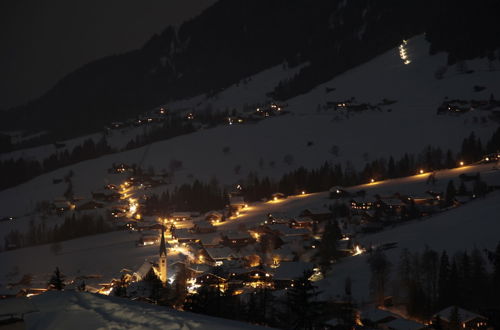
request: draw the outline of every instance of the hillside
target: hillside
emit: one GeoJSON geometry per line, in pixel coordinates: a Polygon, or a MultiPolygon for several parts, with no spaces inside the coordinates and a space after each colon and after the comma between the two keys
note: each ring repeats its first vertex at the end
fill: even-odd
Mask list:
{"type": "MultiPolygon", "coordinates": [[[[112,163],[140,163],[145,169],[152,167],[158,172],[169,167],[171,160],[182,161],[182,167],[175,173],[171,186],[158,187],[159,191],[196,179],[207,181],[214,177],[221,183],[231,185],[246,178],[251,171],[261,176],[278,177],[300,166],[315,168],[327,161],[344,165],[348,162],[360,170],[366,162],[383,157],[399,157],[406,153],[419,153],[428,145],[458,152],[464,139],[473,131],[484,143],[499,125],[492,119],[492,111],[484,110],[470,111],[460,115],[437,115],[437,108],[447,99],[488,100],[500,80],[500,71],[489,71],[487,60],[468,61],[472,74],[461,73],[451,67],[441,80],[434,77],[435,70],[446,62],[445,55],[428,55],[429,44],[421,36],[409,40],[406,47],[412,62],[408,65],[403,64],[398,47],[316,88],[309,93],[289,100],[286,115],[271,117],[253,124],[219,126],[155,143],[144,147],[83,162],[42,175],[26,183],[0,192],[0,209],[3,214],[20,215],[29,213],[39,201],[53,199],[62,195],[67,187],[63,184],[53,185],[53,179],[64,177],[70,170],[74,172],[73,187],[76,194],[87,198],[91,191],[101,189],[103,185],[122,179],[106,172],[112,163]],[[389,105],[380,105],[379,109],[362,111],[338,110],[324,106],[329,102],[341,102],[354,96],[357,103],[379,104],[385,98],[396,102],[389,105]],[[474,85],[484,86],[485,90],[474,92],[474,85]],[[284,158],[288,155],[292,156],[286,163],[284,158]],[[338,152],[331,153],[335,145],[338,152]],[[328,93],[327,88],[337,88],[328,93]]],[[[217,96],[218,104],[235,105],[233,100],[258,101],[257,95],[249,96],[244,84],[231,87],[217,96]]],[[[260,81],[270,72],[265,72],[251,80],[260,81]]],[[[174,103],[173,107],[182,112],[182,103],[174,103]]],[[[200,101],[185,100],[184,104],[195,104],[200,101]]],[[[278,77],[284,77],[282,70],[276,70],[278,77]]],[[[200,108],[213,101],[200,102],[200,108]]]]}
{"type": "MultiPolygon", "coordinates": [[[[5,290],[6,283],[16,283],[23,275],[32,274],[30,284],[34,287],[45,287],[47,280],[57,265],[68,279],[86,278],[87,288],[97,290],[100,283],[107,283],[119,277],[125,268],[134,272],[138,270],[145,260],[155,261],[158,254],[158,245],[137,247],[136,242],[141,237],[139,233],[121,231],[91,236],[63,242],[60,252],[54,253],[50,245],[46,245],[24,248],[0,253],[0,263],[5,266],[0,271],[0,286],[5,290]],[[36,254],[38,258],[31,258],[36,254]]],[[[439,251],[446,249],[450,255],[459,250],[486,249],[493,250],[498,242],[498,233],[500,229],[497,215],[500,210],[500,195],[498,191],[484,198],[476,199],[457,208],[426,217],[398,224],[377,233],[358,234],[355,239],[362,247],[378,246],[391,242],[397,242],[396,248],[387,251],[387,257],[396,267],[402,249],[407,249],[412,252],[422,252],[426,246],[439,251]]],[[[491,185],[500,186],[500,171],[492,168],[491,163],[436,172],[437,182],[429,187],[426,174],[346,188],[350,191],[366,190],[367,196],[389,196],[395,193],[407,194],[413,196],[423,196],[426,190],[444,191],[449,180],[456,180],[460,174],[470,174],[480,173],[483,180],[491,185]]],[[[222,233],[228,233],[243,227],[252,228],[263,222],[269,213],[286,218],[294,218],[305,209],[324,209],[335,201],[328,198],[328,192],[287,197],[283,201],[250,204],[249,209],[237,219],[220,224],[217,228],[216,238],[222,233]]],[[[359,302],[371,301],[369,287],[370,273],[367,262],[367,254],[344,258],[333,266],[326,279],[317,283],[322,291],[323,297],[335,297],[343,292],[345,278],[350,277],[352,281],[353,297],[359,302]]],[[[169,264],[174,264],[181,257],[177,251],[173,250],[169,252],[169,264]]],[[[203,265],[193,265],[194,268],[205,269],[203,265]]]]}
{"type": "MultiPolygon", "coordinates": [[[[123,54],[107,57],[90,63],[67,75],[43,96],[25,105],[2,113],[2,129],[45,130],[49,141],[98,131],[106,123],[112,121],[114,116],[133,116],[170,101],[207,93],[216,92],[243,79],[274,66],[288,63],[292,66],[309,63],[294,79],[273,89],[276,98],[283,100],[308,91],[319,84],[396,46],[401,40],[426,31],[426,21],[419,16],[426,11],[428,1],[394,2],[382,3],[366,0],[354,2],[320,0],[311,7],[308,1],[298,0],[292,3],[281,0],[247,2],[222,0],[213,5],[197,17],[183,24],[178,28],[168,27],[159,35],[155,35],[140,49],[123,54]],[[361,48],[365,51],[355,51],[361,48]]],[[[448,36],[449,30],[442,34],[448,36]]],[[[444,3],[444,8],[451,5],[444,3]]]]}

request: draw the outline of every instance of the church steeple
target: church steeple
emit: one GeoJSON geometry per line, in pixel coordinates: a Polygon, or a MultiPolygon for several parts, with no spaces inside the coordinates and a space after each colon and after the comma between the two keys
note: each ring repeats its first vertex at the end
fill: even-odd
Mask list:
{"type": "Polygon", "coordinates": [[[166,245],[164,235],[164,228],[162,227],[161,237],[160,248],[159,253],[160,257],[168,255],[167,254],[166,245]]]}
{"type": "Polygon", "coordinates": [[[166,243],[164,235],[164,228],[162,227],[161,235],[161,239],[159,253],[159,267],[160,279],[164,287],[165,286],[167,285],[168,278],[167,259],[167,251],[168,243],[166,243]]]}

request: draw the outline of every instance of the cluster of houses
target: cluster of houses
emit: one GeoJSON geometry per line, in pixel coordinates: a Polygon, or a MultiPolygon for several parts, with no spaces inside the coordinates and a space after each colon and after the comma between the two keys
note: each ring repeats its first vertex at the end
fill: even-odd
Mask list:
{"type": "Polygon", "coordinates": [[[163,107],[161,107],[154,110],[139,116],[135,118],[124,121],[120,121],[112,122],[105,126],[105,130],[113,130],[126,128],[131,127],[140,127],[144,125],[152,124],[157,123],[163,123],[169,119],[169,111],[163,107]]]}
{"type": "Polygon", "coordinates": [[[324,107],[326,110],[331,109],[338,112],[358,112],[370,110],[381,110],[381,107],[393,104],[397,101],[383,99],[381,103],[375,105],[368,103],[358,103],[354,97],[351,97],[350,99],[338,101],[327,101],[324,107]]]}
{"type": "MultiPolygon", "coordinates": [[[[321,278],[319,271],[312,262],[319,244],[319,239],[325,223],[332,219],[332,213],[328,211],[319,211],[308,209],[300,213],[297,218],[287,219],[267,215],[267,220],[250,228],[242,227],[226,229],[220,221],[223,216],[222,212],[212,211],[196,217],[187,212],[175,212],[160,221],[162,228],[165,228],[165,241],[169,248],[168,258],[173,260],[168,263],[169,280],[174,281],[178,267],[188,271],[190,279],[190,290],[193,292],[201,286],[209,286],[216,287],[223,291],[229,290],[233,295],[251,292],[257,288],[286,289],[294,285],[293,279],[301,276],[305,270],[313,269],[315,278],[321,278]]],[[[139,246],[156,245],[160,242],[163,229],[155,230],[150,226],[142,225],[139,246]]],[[[157,272],[158,263],[149,261],[136,272],[130,274],[130,281],[136,281],[145,277],[149,271],[157,272]]],[[[244,212],[245,206],[241,205],[240,211],[244,212]]]]}
{"type": "Polygon", "coordinates": [[[500,100],[495,100],[492,96],[489,100],[464,100],[456,99],[443,102],[437,109],[437,114],[463,114],[472,111],[476,110],[480,110],[494,112],[498,113],[500,110],[500,100]]]}

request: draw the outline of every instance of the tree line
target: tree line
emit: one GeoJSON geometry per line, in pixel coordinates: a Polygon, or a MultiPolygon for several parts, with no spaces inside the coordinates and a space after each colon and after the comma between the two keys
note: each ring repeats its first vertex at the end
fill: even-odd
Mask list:
{"type": "Polygon", "coordinates": [[[34,220],[30,220],[28,230],[23,232],[17,229],[12,230],[4,237],[4,246],[6,250],[10,249],[50,243],[59,242],[85,236],[108,232],[114,229],[102,216],[96,216],[89,214],[83,214],[77,217],[74,212],[71,216],[66,216],[63,223],[52,226],[48,226],[43,219],[36,224],[34,220]]]}
{"type": "MultiPolygon", "coordinates": [[[[368,261],[371,271],[371,290],[378,303],[383,305],[385,296],[391,295],[389,288],[396,288],[394,299],[405,304],[409,315],[422,320],[430,320],[434,314],[445,308],[454,305],[488,316],[492,309],[500,303],[498,292],[500,292],[500,241],[495,251],[481,250],[475,248],[471,251],[460,251],[451,256],[445,250],[440,253],[428,247],[422,252],[411,252],[405,249],[401,252],[399,263],[394,267],[381,250],[376,250],[370,255],[368,261]]],[[[493,316],[492,322],[499,322],[499,315],[493,316]]]]}

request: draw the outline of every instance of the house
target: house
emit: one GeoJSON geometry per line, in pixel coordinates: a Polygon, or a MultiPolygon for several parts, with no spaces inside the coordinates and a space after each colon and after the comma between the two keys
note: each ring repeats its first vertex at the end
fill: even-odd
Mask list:
{"type": "Polygon", "coordinates": [[[278,192],[271,194],[271,200],[274,201],[282,200],[286,198],[286,196],[282,193],[278,192]]]}
{"type": "Polygon", "coordinates": [[[220,235],[222,239],[222,244],[226,246],[240,248],[250,244],[254,243],[255,241],[250,235],[248,232],[244,231],[244,232],[231,231],[220,235]]]}
{"type": "Polygon", "coordinates": [[[238,211],[243,209],[248,206],[244,200],[244,197],[238,192],[232,192],[234,193],[230,193],[229,200],[229,204],[231,209],[238,211]]]}
{"type": "Polygon", "coordinates": [[[176,229],[171,232],[171,237],[172,239],[176,239],[180,244],[183,243],[198,242],[200,241],[197,235],[196,235],[189,229],[176,229]]]}
{"type": "Polygon", "coordinates": [[[296,220],[297,219],[290,220],[289,225],[292,228],[311,228],[315,225],[313,224],[317,224],[317,221],[309,218],[302,218],[304,219],[296,220]]]}
{"type": "Polygon", "coordinates": [[[273,288],[274,284],[273,282],[273,278],[272,274],[262,269],[255,269],[250,271],[246,271],[242,273],[236,274],[233,278],[241,281],[244,286],[255,288],[273,288]]]}
{"type": "Polygon", "coordinates": [[[197,277],[195,282],[200,285],[214,287],[223,290],[227,287],[227,279],[224,278],[220,276],[210,273],[205,273],[197,277]]]}
{"type": "Polygon", "coordinates": [[[217,231],[217,227],[214,227],[211,222],[200,221],[196,223],[195,223],[191,230],[196,233],[200,234],[207,233],[212,233],[217,231]]]}
{"type": "Polygon", "coordinates": [[[68,201],[63,199],[56,199],[52,204],[52,208],[59,214],[61,214],[71,209],[72,208],[72,204],[68,201]]]}
{"type": "Polygon", "coordinates": [[[225,261],[237,259],[239,258],[238,254],[234,252],[231,248],[223,246],[218,246],[220,247],[206,247],[205,249],[210,257],[217,263],[217,262],[221,262],[221,263],[225,261]]]}
{"type": "Polygon", "coordinates": [[[219,223],[224,221],[224,215],[221,213],[217,211],[210,211],[205,214],[205,220],[212,223],[219,223]]]}
{"type": "Polygon", "coordinates": [[[137,243],[138,246],[145,246],[157,244],[159,243],[159,235],[155,232],[144,232],[141,236],[141,237],[137,243]]]}
{"type": "Polygon", "coordinates": [[[311,236],[311,232],[308,229],[304,228],[292,228],[288,225],[284,224],[273,224],[268,226],[275,234],[282,237],[286,237],[299,238],[305,239],[311,236]]]}
{"type": "Polygon", "coordinates": [[[469,330],[484,328],[487,326],[487,318],[483,316],[456,306],[450,306],[435,314],[433,317],[436,318],[439,316],[443,329],[450,329],[450,319],[455,309],[458,314],[458,318],[460,323],[460,328],[463,329],[471,329],[469,330]]]}
{"type": "Polygon", "coordinates": [[[358,214],[361,212],[368,210],[372,210],[374,207],[374,202],[370,200],[359,198],[355,200],[353,198],[350,202],[350,207],[352,215],[353,214],[358,214]]]}
{"type": "Polygon", "coordinates": [[[300,218],[309,218],[317,222],[333,219],[333,213],[330,211],[326,211],[311,209],[304,209],[299,215],[300,218]]]}
{"type": "Polygon", "coordinates": [[[191,220],[191,214],[188,212],[174,212],[170,215],[169,219],[170,219],[177,222],[183,221],[187,221],[191,220]]]}

